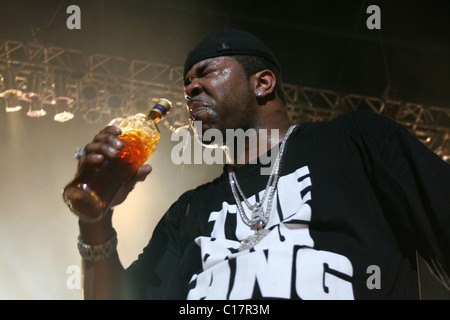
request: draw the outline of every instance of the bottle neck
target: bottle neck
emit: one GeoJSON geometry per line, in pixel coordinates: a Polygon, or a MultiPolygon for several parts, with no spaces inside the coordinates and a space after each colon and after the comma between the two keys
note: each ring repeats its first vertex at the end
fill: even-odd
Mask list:
{"type": "Polygon", "coordinates": [[[157,124],[163,119],[163,115],[157,111],[151,110],[149,114],[148,113],[148,118],[150,119],[157,124]]]}

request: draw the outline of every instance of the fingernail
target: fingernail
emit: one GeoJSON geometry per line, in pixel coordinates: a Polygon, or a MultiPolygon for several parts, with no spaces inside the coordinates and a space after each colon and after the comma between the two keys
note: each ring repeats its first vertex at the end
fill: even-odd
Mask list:
{"type": "Polygon", "coordinates": [[[114,139],[113,144],[114,142],[114,146],[118,148],[122,148],[123,146],[123,144],[121,140],[119,139],[114,139]]]}
{"type": "Polygon", "coordinates": [[[114,156],[118,154],[118,150],[113,147],[109,146],[108,149],[109,152],[113,155],[114,155],[114,156]]]}
{"type": "Polygon", "coordinates": [[[103,160],[103,155],[99,154],[93,154],[91,155],[92,159],[97,160],[95,161],[103,160]]]}

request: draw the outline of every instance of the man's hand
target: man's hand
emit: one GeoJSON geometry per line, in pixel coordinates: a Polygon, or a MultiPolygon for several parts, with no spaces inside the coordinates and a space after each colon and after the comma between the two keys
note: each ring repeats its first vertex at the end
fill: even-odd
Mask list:
{"type": "MultiPolygon", "coordinates": [[[[120,129],[114,126],[108,126],[98,133],[94,138],[92,142],[85,146],[85,155],[79,159],[78,172],[88,167],[100,166],[105,160],[113,159],[117,157],[120,149],[124,147],[121,141],[118,137],[121,133],[120,129]]],[[[144,181],[152,169],[150,165],[145,164],[139,167],[134,177],[121,188],[114,200],[111,206],[115,206],[123,202],[134,188],[137,182],[144,181]]]]}

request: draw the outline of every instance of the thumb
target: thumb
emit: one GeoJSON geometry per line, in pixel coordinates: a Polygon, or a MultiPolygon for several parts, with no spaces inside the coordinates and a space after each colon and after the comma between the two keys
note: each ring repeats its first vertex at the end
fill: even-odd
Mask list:
{"type": "Polygon", "coordinates": [[[136,173],[135,180],[136,182],[140,181],[144,181],[149,174],[151,173],[152,169],[151,165],[145,164],[138,168],[138,169],[136,173]]]}

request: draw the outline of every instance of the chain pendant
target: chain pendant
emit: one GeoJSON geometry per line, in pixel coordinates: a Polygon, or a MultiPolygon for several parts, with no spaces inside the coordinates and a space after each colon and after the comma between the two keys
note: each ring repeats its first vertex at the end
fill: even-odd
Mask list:
{"type": "Polygon", "coordinates": [[[241,252],[241,251],[250,250],[266,236],[270,231],[266,229],[259,229],[254,234],[250,236],[246,239],[242,241],[240,245],[238,250],[241,252]]]}
{"type": "Polygon", "coordinates": [[[255,207],[252,210],[252,220],[260,219],[264,217],[264,213],[262,208],[260,204],[258,202],[255,207]]]}
{"type": "Polygon", "coordinates": [[[250,204],[241,189],[234,172],[231,166],[228,167],[229,179],[231,190],[236,202],[237,209],[242,220],[245,224],[256,232],[241,242],[238,251],[250,250],[266,236],[270,231],[264,228],[267,226],[272,209],[273,199],[277,186],[279,169],[281,160],[284,150],[285,144],[289,136],[297,126],[291,125],[282,141],[277,157],[275,165],[273,167],[272,172],[267,183],[266,188],[262,197],[261,202],[257,202],[253,205],[250,204]],[[247,217],[240,200],[239,195],[243,198],[245,203],[252,213],[251,220],[247,217]],[[268,203],[265,213],[262,205],[265,201],[268,194],[268,203]]]}

